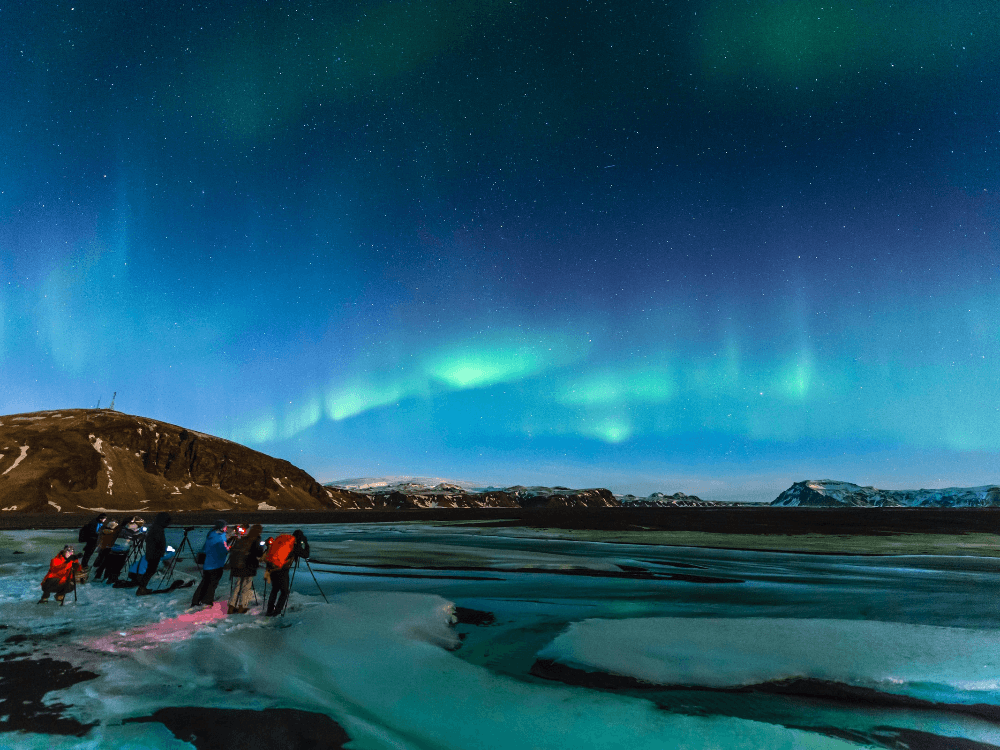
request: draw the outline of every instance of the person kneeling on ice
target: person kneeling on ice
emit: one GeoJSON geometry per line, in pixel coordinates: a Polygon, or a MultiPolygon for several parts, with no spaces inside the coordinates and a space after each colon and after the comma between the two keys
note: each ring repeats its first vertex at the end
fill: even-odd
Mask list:
{"type": "Polygon", "coordinates": [[[171,517],[167,512],[162,512],[157,515],[147,531],[145,542],[145,554],[146,568],[139,578],[139,586],[136,592],[137,595],[146,595],[152,593],[148,588],[148,583],[155,574],[158,566],[167,549],[165,530],[171,523],[171,517]]]}
{"type": "Polygon", "coordinates": [[[195,591],[191,604],[192,608],[203,604],[210,606],[214,603],[216,588],[223,575],[223,570],[229,551],[229,546],[226,535],[227,525],[224,520],[218,520],[211,531],[207,535],[203,550],[204,558],[202,579],[195,591]]]}
{"type": "Polygon", "coordinates": [[[264,558],[267,565],[267,575],[273,587],[267,603],[266,616],[272,616],[280,615],[286,605],[290,589],[289,575],[292,564],[298,558],[308,559],[310,555],[309,545],[307,539],[301,530],[295,530],[292,535],[284,534],[277,537],[270,546],[264,558]]]}
{"type": "Polygon", "coordinates": [[[259,562],[266,549],[265,544],[261,539],[262,528],[260,524],[253,524],[245,535],[240,537],[232,544],[229,559],[224,568],[230,569],[233,582],[231,595],[229,601],[228,614],[245,613],[249,610],[250,600],[254,596],[253,581],[259,566],[259,562]]]}
{"type": "Polygon", "coordinates": [[[57,602],[64,603],[64,595],[75,588],[74,573],[78,566],[77,560],[83,555],[74,554],[74,547],[68,544],[51,560],[49,570],[41,584],[43,593],[38,603],[47,602],[50,594],[55,593],[57,602]]]}

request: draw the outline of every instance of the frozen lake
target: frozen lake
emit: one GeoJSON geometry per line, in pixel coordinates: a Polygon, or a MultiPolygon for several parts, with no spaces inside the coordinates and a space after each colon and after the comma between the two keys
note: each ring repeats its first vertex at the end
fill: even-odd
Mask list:
{"type": "MultiPolygon", "coordinates": [[[[1000,747],[1000,604],[995,596],[1000,560],[986,557],[812,555],[580,541],[568,533],[531,529],[418,523],[304,526],[312,547],[311,567],[297,570],[288,612],[280,619],[224,614],[224,601],[213,610],[185,614],[191,589],[149,598],[101,584],[81,585],[76,603],[38,605],[39,583],[53,554],[76,535],[65,531],[0,532],[1,723],[22,731],[0,733],[3,747],[213,747],[212,731],[242,747],[270,731],[271,747],[343,746],[354,748],[810,748],[873,747],[920,750],[1000,747]],[[35,686],[14,700],[17,679],[35,686]]],[[[177,568],[181,577],[194,578],[197,572],[189,555],[177,568]]],[[[228,578],[219,586],[218,599],[229,594],[228,578]]],[[[167,539],[176,545],[181,531],[170,528],[167,539]]],[[[291,530],[265,526],[265,536],[291,530]]],[[[191,533],[197,549],[206,530],[191,533]]]]}

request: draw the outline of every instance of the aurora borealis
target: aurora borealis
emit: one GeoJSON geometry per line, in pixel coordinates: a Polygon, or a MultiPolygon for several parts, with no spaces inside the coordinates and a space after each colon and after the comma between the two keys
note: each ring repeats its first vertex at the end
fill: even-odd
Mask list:
{"type": "Polygon", "coordinates": [[[137,4],[133,2],[20,3],[0,9],[0,102],[0,413],[106,405],[115,391],[119,409],[229,438],[291,461],[323,481],[353,476],[420,475],[489,482],[605,486],[617,492],[685,491],[709,498],[771,499],[794,480],[828,477],[889,488],[984,484],[1000,480],[1000,297],[998,231],[1000,12],[989,2],[928,0],[899,4],[821,0],[535,3],[458,0],[439,2],[137,4]]]}

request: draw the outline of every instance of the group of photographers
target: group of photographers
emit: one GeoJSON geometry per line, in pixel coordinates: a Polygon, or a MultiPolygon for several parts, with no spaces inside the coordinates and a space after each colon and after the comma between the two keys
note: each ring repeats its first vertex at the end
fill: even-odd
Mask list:
{"type": "MultiPolygon", "coordinates": [[[[83,553],[76,553],[73,545],[67,545],[53,558],[41,586],[43,593],[39,603],[45,603],[52,593],[61,605],[67,593],[75,591],[76,582],[86,580],[104,580],[118,587],[137,585],[136,595],[157,593],[148,587],[161,562],[172,553],[166,544],[165,530],[171,523],[170,514],[163,512],[146,528],[142,517],[134,516],[121,525],[102,512],[80,530],[79,541],[85,545],[83,553]],[[135,559],[128,572],[134,583],[120,582],[121,572],[130,558],[135,559]],[[95,550],[97,554],[91,577],[88,563],[95,550]]],[[[247,529],[239,525],[230,530],[225,520],[218,520],[207,534],[203,548],[195,560],[202,570],[202,578],[194,593],[191,606],[211,606],[215,599],[216,589],[226,569],[230,571],[233,586],[228,606],[228,614],[246,613],[255,596],[253,581],[263,561],[265,568],[264,578],[273,585],[265,611],[266,616],[275,616],[283,612],[290,590],[290,571],[298,558],[308,560],[310,553],[308,541],[301,530],[262,540],[262,526],[256,523],[247,529]]]]}

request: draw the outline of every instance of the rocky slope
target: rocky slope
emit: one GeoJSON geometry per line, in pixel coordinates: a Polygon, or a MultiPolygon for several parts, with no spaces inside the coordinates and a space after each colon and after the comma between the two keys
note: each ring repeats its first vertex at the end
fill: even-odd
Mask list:
{"type": "Polygon", "coordinates": [[[51,512],[78,513],[87,511],[150,512],[162,510],[251,510],[334,509],[357,501],[351,493],[324,488],[313,477],[284,460],[277,459],[232,442],[154,420],[113,411],[74,409],[2,416],[0,424],[0,512],[51,512]]]}
{"type": "Polygon", "coordinates": [[[884,490],[871,487],[864,487],[846,482],[826,479],[822,480],[809,480],[795,483],[772,502],[771,506],[802,507],[972,507],[1000,506],[1000,486],[990,485],[981,487],[907,490],[884,490]]]}

